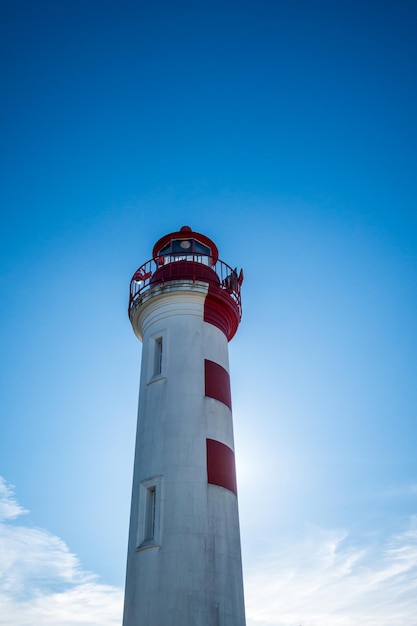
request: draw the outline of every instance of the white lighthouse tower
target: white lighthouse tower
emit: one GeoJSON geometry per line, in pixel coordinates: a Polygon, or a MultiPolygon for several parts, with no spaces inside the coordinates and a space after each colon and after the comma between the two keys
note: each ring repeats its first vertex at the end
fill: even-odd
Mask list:
{"type": "Polygon", "coordinates": [[[131,281],[129,315],[135,334],[143,343],[136,446],[128,552],[123,626],[245,626],[245,619],[228,355],[228,343],[235,334],[241,318],[240,288],[244,276],[219,260],[217,247],[209,238],[184,226],[178,231],[162,237],[153,247],[153,258],[138,269],[131,281]]]}

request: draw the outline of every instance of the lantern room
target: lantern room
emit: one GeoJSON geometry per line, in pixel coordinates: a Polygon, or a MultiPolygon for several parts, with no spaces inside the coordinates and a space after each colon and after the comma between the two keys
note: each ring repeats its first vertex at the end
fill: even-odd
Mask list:
{"type": "Polygon", "coordinates": [[[153,248],[152,258],[137,269],[131,280],[129,304],[129,316],[132,322],[143,302],[143,298],[162,293],[165,285],[169,285],[170,291],[181,285],[200,282],[208,284],[208,288],[205,306],[205,320],[210,321],[222,329],[230,341],[236,331],[241,317],[241,307],[240,290],[243,279],[243,272],[232,268],[218,258],[218,249],[214,242],[205,235],[195,232],[188,226],[183,226],[180,230],[166,235],[157,241],[153,248]]]}
{"type": "Polygon", "coordinates": [[[218,251],[216,246],[213,241],[204,235],[195,232],[188,226],[184,226],[178,231],[164,236],[156,243],[153,249],[153,258],[158,265],[164,265],[168,263],[185,260],[201,263],[210,266],[214,266],[218,258],[218,251]]]}
{"type": "Polygon", "coordinates": [[[168,234],[159,240],[153,248],[153,257],[158,268],[153,275],[150,282],[154,285],[161,282],[184,279],[199,280],[214,284],[219,284],[220,280],[214,268],[218,258],[218,251],[214,242],[204,235],[193,232],[189,226],[183,226],[180,231],[168,234]]]}

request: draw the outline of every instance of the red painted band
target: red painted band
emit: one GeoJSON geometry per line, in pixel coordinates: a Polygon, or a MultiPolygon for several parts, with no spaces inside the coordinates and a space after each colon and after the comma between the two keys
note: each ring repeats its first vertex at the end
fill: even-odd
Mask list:
{"type": "Polygon", "coordinates": [[[236,332],[240,322],[240,308],[236,301],[224,289],[212,282],[209,285],[208,293],[205,300],[204,311],[204,321],[212,324],[221,330],[226,336],[229,342],[232,339],[236,332]]]}
{"type": "Polygon", "coordinates": [[[231,401],[230,380],[229,373],[220,365],[210,360],[205,359],[204,363],[205,379],[205,395],[220,401],[231,409],[231,401]]]}
{"type": "Polygon", "coordinates": [[[206,439],[207,457],[207,467],[208,483],[228,489],[237,495],[237,489],[235,463],[234,451],[224,444],[218,441],[210,439],[206,439]]]}
{"type": "Polygon", "coordinates": [[[182,279],[193,280],[199,280],[218,285],[220,281],[215,271],[210,267],[198,262],[183,260],[185,261],[178,261],[160,266],[153,274],[150,281],[151,285],[182,279]]]}

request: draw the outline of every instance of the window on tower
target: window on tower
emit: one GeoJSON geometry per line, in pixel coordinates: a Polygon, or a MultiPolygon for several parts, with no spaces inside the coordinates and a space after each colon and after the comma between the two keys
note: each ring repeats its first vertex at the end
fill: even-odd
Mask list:
{"type": "Polygon", "coordinates": [[[144,540],[147,541],[153,540],[155,535],[156,506],[156,489],[155,485],[150,486],[152,487],[147,488],[146,493],[145,515],[144,534],[144,540]]]}
{"type": "Polygon", "coordinates": [[[154,547],[160,545],[161,511],[161,477],[156,477],[143,481],[140,485],[139,499],[138,534],[137,545],[138,549],[154,547]]]}
{"type": "Polygon", "coordinates": [[[152,383],[165,377],[165,367],[166,337],[166,331],[164,330],[151,336],[149,340],[148,367],[148,383],[152,383]]]}
{"type": "Polygon", "coordinates": [[[162,369],[163,347],[163,340],[162,336],[155,338],[154,345],[154,369],[153,376],[157,376],[162,374],[162,369]]]}

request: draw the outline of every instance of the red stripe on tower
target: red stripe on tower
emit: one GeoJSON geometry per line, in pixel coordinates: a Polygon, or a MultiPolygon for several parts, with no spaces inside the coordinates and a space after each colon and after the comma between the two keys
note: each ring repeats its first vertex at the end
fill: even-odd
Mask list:
{"type": "Polygon", "coordinates": [[[210,439],[206,439],[207,453],[207,467],[208,483],[226,488],[237,495],[237,489],[235,463],[235,458],[233,450],[221,442],[210,439]]]}
{"type": "Polygon", "coordinates": [[[220,329],[226,336],[229,342],[232,339],[236,332],[240,322],[240,310],[235,300],[231,298],[229,293],[212,282],[210,282],[207,296],[206,297],[204,309],[204,320],[220,329]]]}
{"type": "Polygon", "coordinates": [[[210,360],[205,359],[204,363],[205,375],[205,395],[220,401],[231,409],[231,399],[230,380],[229,373],[220,365],[210,360]]]}

